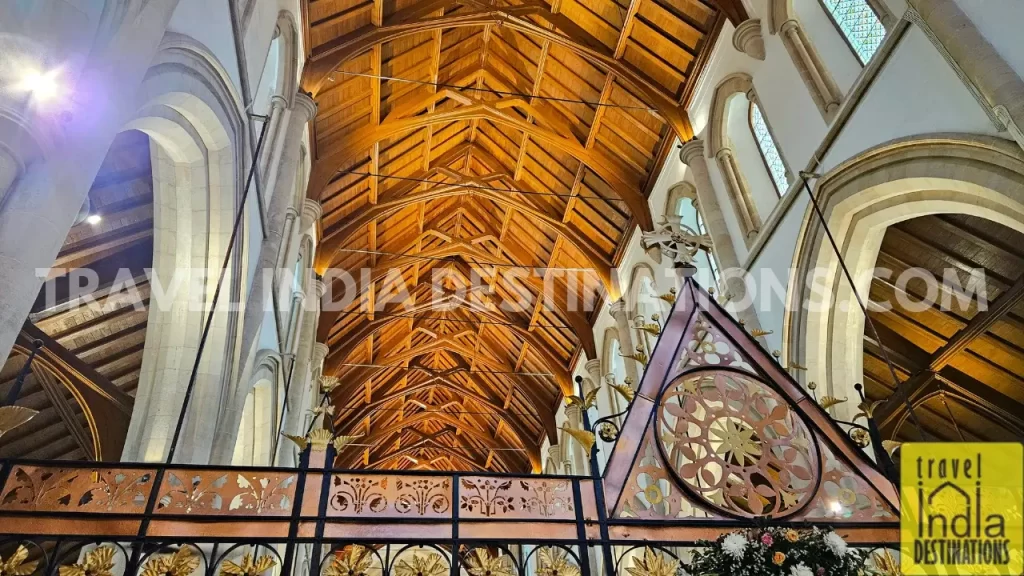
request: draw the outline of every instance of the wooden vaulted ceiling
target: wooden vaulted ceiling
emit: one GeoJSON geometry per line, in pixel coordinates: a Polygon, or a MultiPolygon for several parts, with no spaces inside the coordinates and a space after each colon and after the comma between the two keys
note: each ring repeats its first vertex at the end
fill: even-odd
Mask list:
{"type": "MultiPolygon", "coordinates": [[[[893,382],[880,347],[867,330],[865,334],[864,377],[868,399],[885,401],[874,412],[886,437],[914,441],[923,439],[905,407],[908,399],[929,441],[1021,441],[1024,437],[1024,271],[1024,234],[982,218],[956,214],[945,214],[914,218],[887,229],[875,268],[892,270],[891,275],[875,274],[870,291],[871,300],[893,303],[893,310],[870,312],[902,384],[900,394],[893,394],[893,382]],[[898,277],[909,268],[920,268],[940,279],[954,271],[962,287],[969,284],[972,273],[983,272],[987,306],[980,310],[975,298],[968,307],[961,307],[953,296],[946,294],[951,306],[941,307],[941,301],[933,306],[904,305],[896,296],[901,287],[898,277]]],[[[906,301],[918,303],[929,294],[923,280],[914,279],[905,284],[906,301]]]]}
{"type": "MultiPolygon", "coordinates": [[[[563,395],[572,391],[568,368],[578,352],[597,357],[591,329],[593,306],[579,311],[572,300],[620,297],[611,272],[634,224],[650,230],[652,220],[646,198],[676,138],[693,137],[684,107],[725,18],[746,19],[740,0],[307,0],[303,7],[307,57],[302,84],[316,99],[319,111],[311,125],[314,163],[308,193],[324,207],[317,269],[372,270],[371,281],[346,308],[322,313],[317,339],[330,347],[324,373],[341,378],[333,397],[337,430],[364,437],[339,455],[339,466],[523,471],[540,468],[539,448],[545,436],[555,441],[554,414],[563,395]],[[532,268],[542,272],[510,282],[499,276],[532,268]],[[531,305],[513,311],[503,304],[525,300],[531,305]],[[547,299],[540,297],[545,281],[554,287],[547,299]]],[[[342,285],[331,284],[336,300],[342,285]]]]}

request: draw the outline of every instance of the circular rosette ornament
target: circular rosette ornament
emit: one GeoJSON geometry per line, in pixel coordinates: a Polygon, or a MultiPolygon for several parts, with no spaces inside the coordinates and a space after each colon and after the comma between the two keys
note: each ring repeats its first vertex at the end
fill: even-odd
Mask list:
{"type": "Polygon", "coordinates": [[[817,448],[810,431],[798,414],[790,409],[786,401],[767,385],[751,376],[731,371],[710,370],[687,374],[672,382],[664,392],[658,409],[659,443],[670,469],[687,490],[712,508],[727,515],[748,518],[762,516],[784,517],[797,512],[811,498],[819,468],[817,448]]]}

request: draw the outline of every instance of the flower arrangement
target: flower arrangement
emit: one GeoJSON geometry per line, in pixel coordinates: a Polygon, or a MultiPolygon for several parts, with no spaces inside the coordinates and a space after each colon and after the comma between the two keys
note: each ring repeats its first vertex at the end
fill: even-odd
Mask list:
{"type": "Polygon", "coordinates": [[[798,531],[786,528],[765,528],[748,530],[724,535],[713,541],[702,541],[703,550],[694,552],[692,560],[686,567],[687,573],[699,576],[858,576],[864,569],[865,552],[848,547],[843,538],[831,530],[816,528],[798,531]]]}

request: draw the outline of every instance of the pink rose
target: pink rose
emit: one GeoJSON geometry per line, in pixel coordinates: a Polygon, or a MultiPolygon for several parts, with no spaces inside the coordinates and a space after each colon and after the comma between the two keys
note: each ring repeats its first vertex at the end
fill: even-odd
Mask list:
{"type": "Polygon", "coordinates": [[[772,546],[773,542],[773,537],[767,532],[762,534],[761,541],[764,546],[768,547],[772,546]]]}

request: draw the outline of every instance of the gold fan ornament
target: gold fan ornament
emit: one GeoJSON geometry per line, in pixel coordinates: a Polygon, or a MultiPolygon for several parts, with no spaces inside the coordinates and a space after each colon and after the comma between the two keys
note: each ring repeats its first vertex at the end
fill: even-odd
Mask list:
{"type": "Polygon", "coordinates": [[[366,576],[368,571],[372,566],[372,559],[368,553],[368,549],[360,545],[352,545],[334,556],[330,564],[323,572],[323,576],[366,576]]]}
{"type": "Polygon", "coordinates": [[[571,406],[578,405],[585,410],[595,406],[600,388],[599,387],[595,387],[585,394],[582,398],[577,395],[571,395],[566,398],[567,404],[571,406]]]}
{"type": "Polygon", "coordinates": [[[438,553],[428,553],[424,554],[415,554],[410,561],[402,560],[397,563],[395,570],[396,576],[443,576],[450,571],[450,569],[444,559],[438,553]]]}
{"type": "Polygon", "coordinates": [[[114,565],[115,549],[110,546],[101,546],[86,553],[82,562],[67,566],[61,566],[59,569],[59,576],[112,576],[112,572],[114,565]]]}
{"type": "Polygon", "coordinates": [[[14,429],[26,423],[38,414],[38,411],[26,407],[11,405],[0,407],[0,437],[14,429]]]}
{"type": "Polygon", "coordinates": [[[883,440],[881,444],[884,450],[885,449],[891,457],[895,450],[899,448],[902,444],[901,442],[890,440],[883,440]]]}
{"type": "Polygon", "coordinates": [[[39,561],[26,562],[29,552],[25,546],[20,544],[14,552],[8,559],[0,559],[0,576],[27,576],[33,573],[39,561]]]}
{"type": "Polygon", "coordinates": [[[172,554],[168,554],[151,557],[144,565],[140,576],[189,576],[199,567],[200,559],[188,546],[183,546],[172,554]]]}
{"type": "Polygon", "coordinates": [[[327,445],[331,442],[333,434],[328,430],[322,428],[311,431],[308,437],[312,452],[322,452],[326,451],[327,445]]]}
{"type": "Polygon", "coordinates": [[[608,385],[624,398],[628,402],[632,402],[635,396],[635,392],[630,386],[622,384],[613,383],[608,385]]]}
{"type": "Polygon", "coordinates": [[[568,554],[564,549],[555,547],[545,547],[538,550],[538,576],[580,576],[580,569],[568,558],[568,554]]]}
{"type": "Polygon", "coordinates": [[[507,555],[497,556],[492,556],[486,549],[480,548],[475,548],[473,554],[466,557],[467,571],[473,576],[516,576],[516,570],[514,562],[511,556],[507,555]]]}
{"type": "Polygon", "coordinates": [[[221,567],[220,576],[259,576],[276,565],[276,561],[271,555],[267,554],[254,559],[252,553],[243,555],[241,563],[237,564],[229,560],[224,561],[221,567]]]}
{"type": "Polygon", "coordinates": [[[830,409],[830,408],[848,401],[848,398],[839,398],[832,396],[823,396],[819,402],[822,408],[826,410],[830,409]]]}
{"type": "Polygon", "coordinates": [[[322,376],[320,381],[321,385],[321,389],[324,394],[329,393],[340,384],[340,379],[336,376],[322,376]]]}
{"type": "Polygon", "coordinates": [[[583,430],[568,427],[563,425],[561,430],[568,434],[582,446],[588,458],[590,457],[592,449],[596,441],[596,437],[594,433],[583,430]]]}
{"type": "Polygon", "coordinates": [[[669,557],[662,553],[656,552],[649,547],[645,547],[643,557],[633,557],[633,566],[627,567],[627,571],[633,576],[675,576],[679,565],[679,561],[669,557]]]}
{"type": "Polygon", "coordinates": [[[638,345],[634,353],[628,355],[620,354],[621,357],[628,358],[633,360],[643,365],[647,364],[648,357],[646,353],[644,353],[642,345],[638,345]]]}
{"type": "Polygon", "coordinates": [[[668,302],[670,304],[675,304],[677,297],[677,290],[674,288],[670,288],[668,293],[657,296],[664,301],[668,302]]]}
{"type": "Polygon", "coordinates": [[[340,435],[335,437],[332,441],[332,443],[336,451],[339,451],[345,447],[353,443],[357,439],[362,437],[362,435],[340,435]]]}

